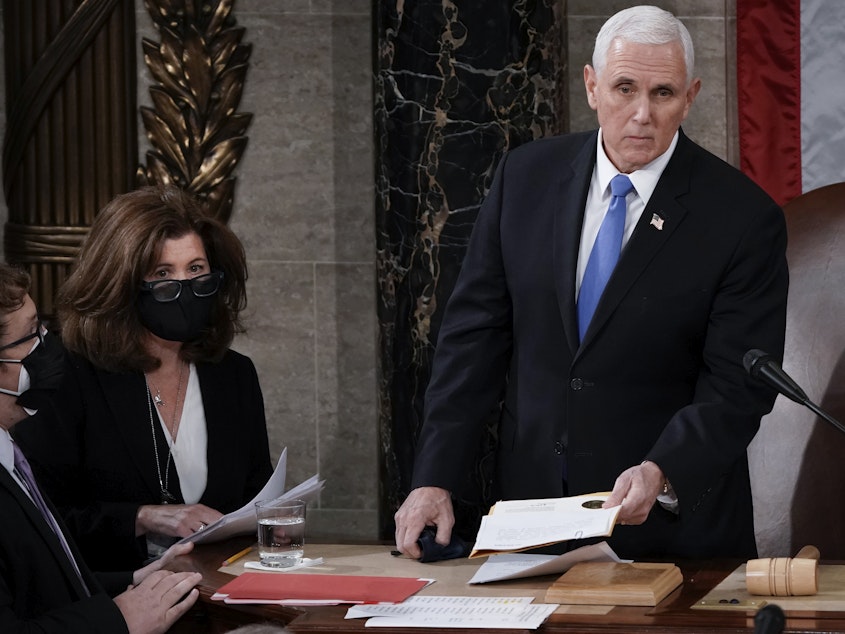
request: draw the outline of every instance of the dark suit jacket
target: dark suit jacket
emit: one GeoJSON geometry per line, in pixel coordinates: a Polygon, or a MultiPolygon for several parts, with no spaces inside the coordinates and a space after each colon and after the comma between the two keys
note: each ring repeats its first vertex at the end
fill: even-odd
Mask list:
{"type": "MultiPolygon", "coordinates": [[[[6,634],[34,631],[61,634],[77,633],[82,634],[102,633],[111,634],[128,631],[123,617],[100,583],[105,580],[113,594],[123,591],[131,581],[131,573],[100,578],[92,575],[72,541],[68,540],[86,584],[93,596],[87,597],[77,576],[60,543],[35,506],[6,470],[0,466],[0,632],[6,634]]],[[[62,521],[54,511],[60,526],[62,521]]]]}
{"type": "Polygon", "coordinates": [[[454,490],[463,480],[485,416],[504,398],[498,430],[497,487],[502,499],[557,497],[563,493],[562,476],[566,468],[569,495],[611,490],[619,473],[647,458],[659,464],[672,484],[681,503],[677,516],[655,504],[644,527],[617,527],[610,542],[622,556],[756,556],[746,448],[775,399],[774,392],[752,380],[741,366],[744,352],[756,347],[782,357],[788,280],[785,225],[781,209],[746,177],[681,134],[678,144],[607,286],[583,341],[579,345],[575,304],[575,273],[586,197],[596,155],[597,131],[539,140],[506,154],[478,217],[457,284],[446,309],[436,351],[412,486],[434,485],[454,490]],[[653,214],[662,220],[662,230],[652,224],[653,214]]]}
{"type": "MultiPolygon", "coordinates": [[[[115,373],[103,371],[81,357],[71,355],[67,375],[51,409],[43,410],[15,427],[15,437],[29,459],[39,481],[61,511],[88,564],[96,570],[114,570],[138,567],[146,557],[146,540],[135,538],[135,518],[140,505],[161,504],[161,500],[144,379],[141,373],[115,373]]],[[[254,366],[249,358],[229,350],[220,363],[197,363],[197,369],[208,431],[208,481],[200,502],[225,514],[240,508],[257,494],[272,474],[262,395],[254,366]]],[[[167,442],[156,419],[157,442],[162,475],[167,459],[167,442]]],[[[171,463],[169,489],[182,502],[177,472],[171,463]]]]}

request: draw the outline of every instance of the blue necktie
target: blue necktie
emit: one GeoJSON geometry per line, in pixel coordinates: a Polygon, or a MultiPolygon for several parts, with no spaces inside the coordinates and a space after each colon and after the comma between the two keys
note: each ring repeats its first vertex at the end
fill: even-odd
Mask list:
{"type": "Polygon", "coordinates": [[[13,442],[14,458],[14,469],[18,477],[26,486],[33,502],[57,537],[64,551],[77,574],[86,594],[90,597],[90,592],[83,578],[76,561],[64,536],[53,515],[49,509],[37,485],[30,465],[17,444],[13,442]]]}
{"type": "Polygon", "coordinates": [[[608,210],[601,225],[587,264],[579,293],[577,307],[579,338],[583,338],[600,298],[620,255],[626,215],[626,196],[634,188],[627,175],[619,174],[612,179],[610,184],[612,196],[608,210]]]}

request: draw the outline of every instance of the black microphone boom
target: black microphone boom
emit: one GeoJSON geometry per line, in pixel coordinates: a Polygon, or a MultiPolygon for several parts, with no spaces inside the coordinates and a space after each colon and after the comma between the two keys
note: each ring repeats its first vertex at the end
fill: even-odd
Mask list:
{"type": "Polygon", "coordinates": [[[807,407],[822,418],[836,427],[845,434],[845,426],[810,400],[802,388],[786,373],[772,356],[760,350],[752,349],[745,353],[743,357],[743,364],[747,372],[752,376],[761,380],[777,391],[791,400],[807,407]]]}

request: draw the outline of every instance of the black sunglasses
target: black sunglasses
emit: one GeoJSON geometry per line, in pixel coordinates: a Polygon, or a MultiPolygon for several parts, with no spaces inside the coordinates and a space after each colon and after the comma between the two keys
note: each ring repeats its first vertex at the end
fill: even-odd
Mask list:
{"type": "Polygon", "coordinates": [[[143,282],[140,286],[142,292],[150,292],[155,300],[162,303],[174,301],[180,296],[184,287],[190,288],[196,297],[209,297],[217,292],[224,275],[222,271],[215,271],[192,278],[183,280],[168,279],[143,282]]]}

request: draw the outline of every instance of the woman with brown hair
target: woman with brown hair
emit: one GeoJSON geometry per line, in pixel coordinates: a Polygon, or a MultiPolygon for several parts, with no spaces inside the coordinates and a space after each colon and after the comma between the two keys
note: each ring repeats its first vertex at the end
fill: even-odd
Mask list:
{"type": "Polygon", "coordinates": [[[70,370],[51,407],[40,411],[17,434],[47,491],[62,512],[89,565],[101,570],[132,567],[178,538],[192,534],[251,500],[272,474],[261,390],[254,365],[248,358],[229,349],[235,333],[243,330],[238,316],[245,305],[246,262],[242,244],[227,226],[206,215],[190,196],[178,189],[146,187],[114,198],[96,218],[72,272],[58,294],[58,308],[63,340],[70,353],[70,370]]]}

